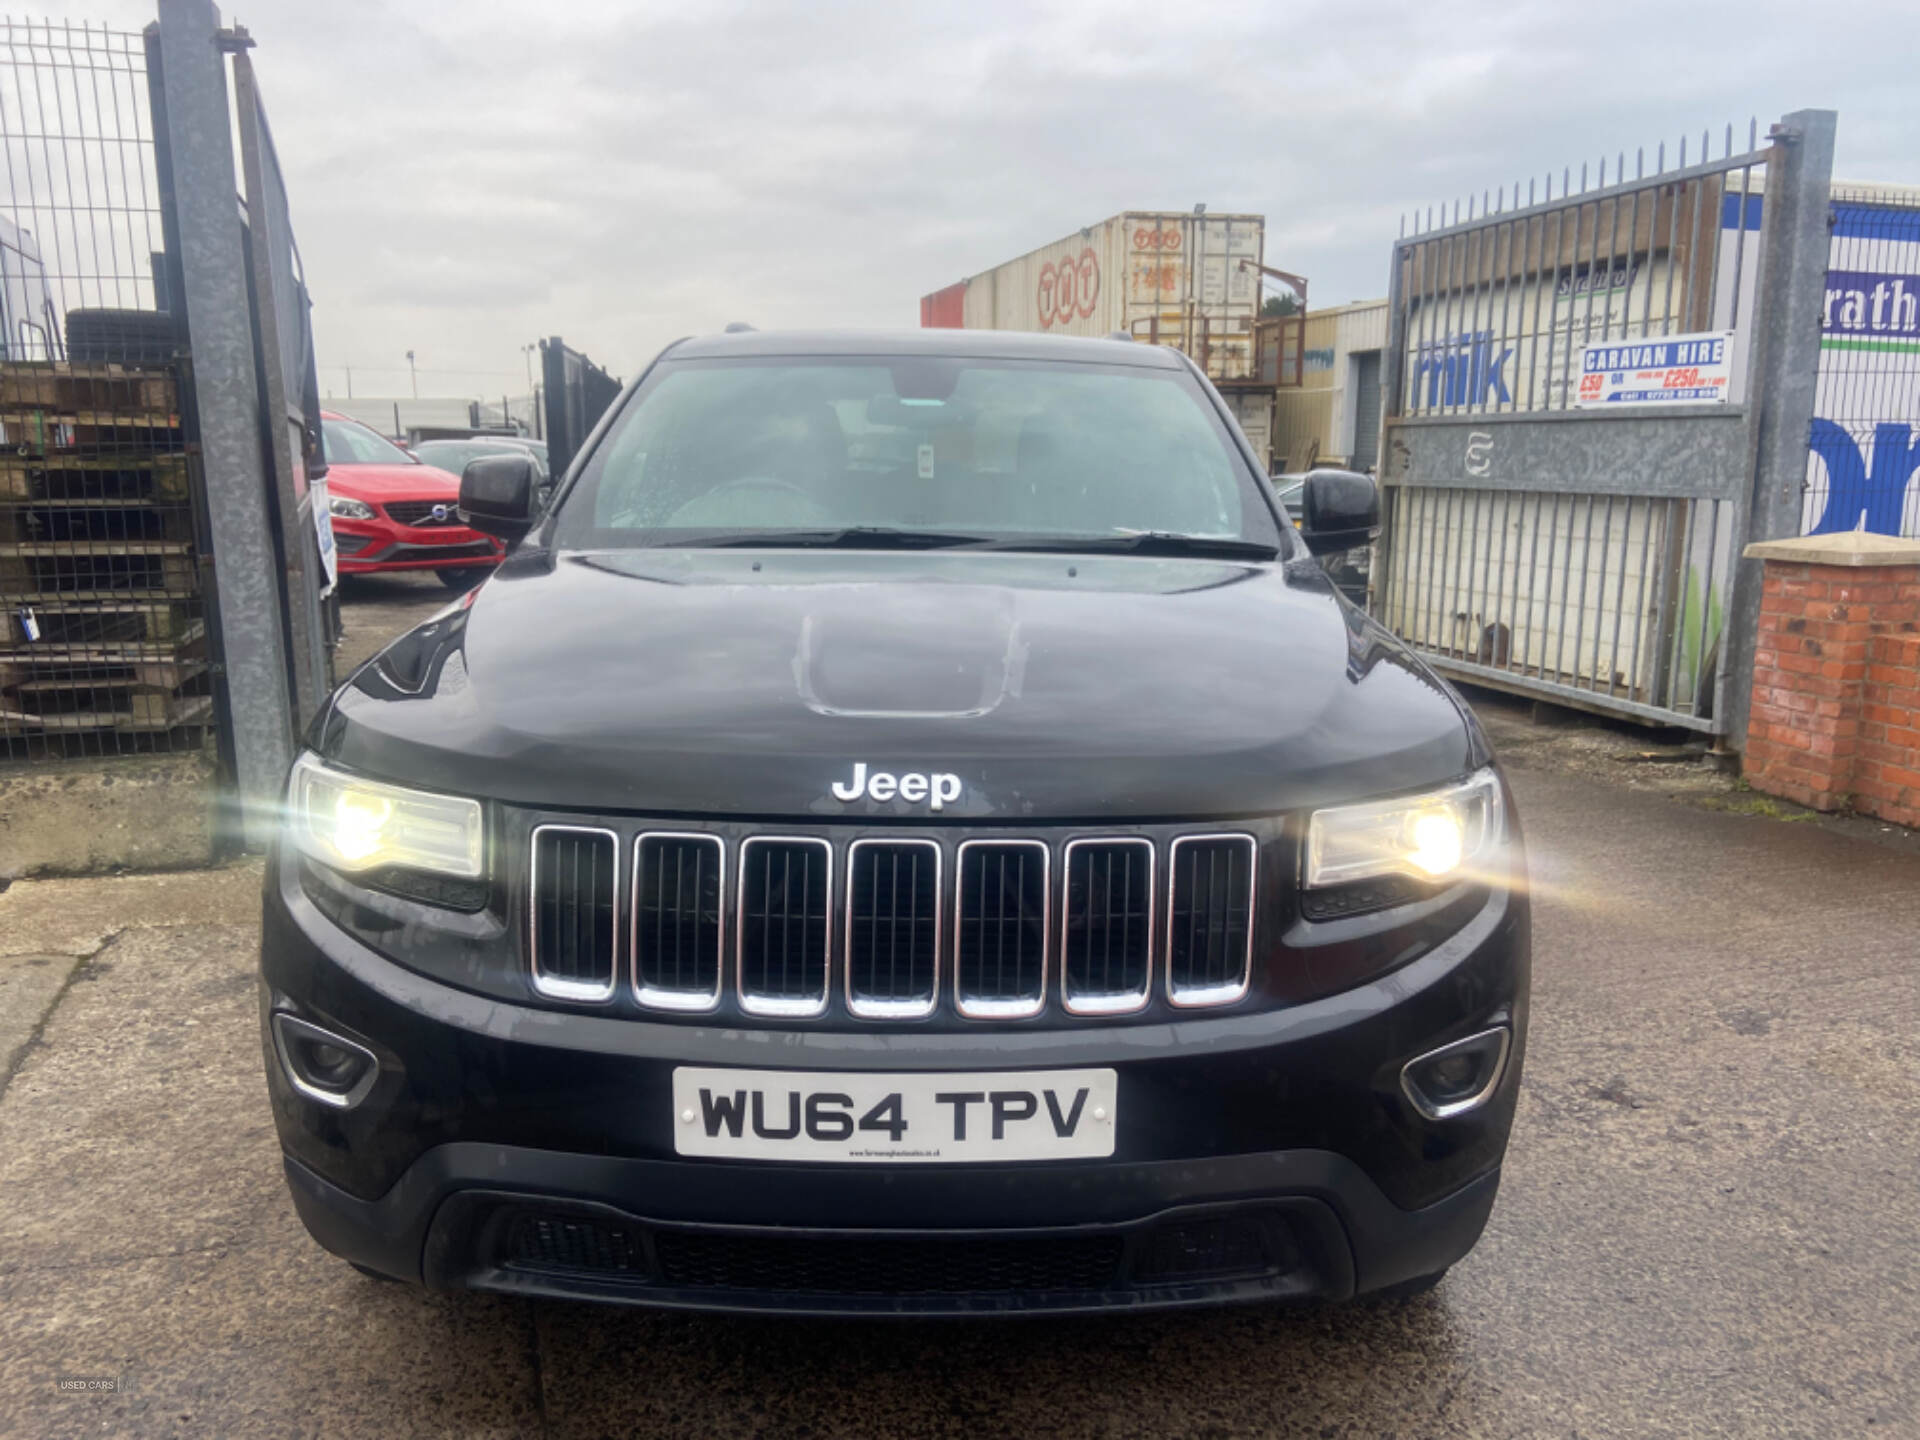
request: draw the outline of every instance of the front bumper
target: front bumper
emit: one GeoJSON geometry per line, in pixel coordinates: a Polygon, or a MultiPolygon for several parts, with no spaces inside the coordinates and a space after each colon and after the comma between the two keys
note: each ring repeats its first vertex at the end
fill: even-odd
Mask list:
{"type": "Polygon", "coordinates": [[[267,1068],[289,1184],[303,1221],[324,1247],[371,1269],[435,1285],[711,1309],[838,1314],[960,1313],[1157,1307],[1262,1298],[1346,1298],[1440,1271],[1471,1250],[1491,1210],[1516,1099],[1525,1040],[1529,938],[1524,897],[1498,892],[1450,941],[1372,982],[1300,1005],[1120,1027],[1084,1021],[1016,1034],[991,1026],[941,1034],[894,1026],[853,1033],[636,1020],[509,1004],[422,976],[372,951],[324,918],[301,890],[294,862],[270,862],[263,942],[263,1011],[288,1010],[366,1044],[382,1068],[365,1101],[349,1111],[321,1106],[294,1090],[268,1039],[267,1068]],[[670,1081],[679,1064],[832,1071],[981,1070],[1111,1066],[1119,1072],[1120,1131],[1112,1160],[1018,1164],[852,1166],[679,1159],[674,1150],[670,1081]],[[1423,1119],[1398,1088],[1399,1067],[1414,1055],[1491,1025],[1509,1025],[1515,1042],[1488,1104],[1441,1123],[1423,1119]]]}
{"type": "Polygon", "coordinates": [[[463,526],[414,527],[383,519],[357,520],[337,516],[332,518],[338,566],[344,573],[375,573],[387,571],[487,566],[499,563],[505,548],[487,536],[463,526]]]}
{"type": "Polygon", "coordinates": [[[1418,1212],[1401,1210],[1352,1161],[1325,1151],[1296,1151],[1144,1165],[1058,1165],[892,1173],[882,1183],[817,1168],[652,1161],[461,1143],[431,1149],[380,1199],[360,1200],[289,1156],[284,1168],[297,1212],[323,1247],[365,1268],[434,1286],[702,1310],[820,1315],[952,1315],[1168,1308],[1258,1300],[1342,1299],[1442,1271],[1473,1248],[1492,1210],[1499,1179],[1497,1168],[1418,1212]],[[529,1229],[569,1232],[547,1252],[529,1255],[515,1243],[529,1229]],[[1070,1223],[1007,1225],[1008,1214],[1077,1218],[1070,1223]],[[894,1224],[900,1215],[940,1216],[939,1226],[894,1224]],[[768,1223],[768,1196],[777,1197],[780,1224],[768,1223]]]}

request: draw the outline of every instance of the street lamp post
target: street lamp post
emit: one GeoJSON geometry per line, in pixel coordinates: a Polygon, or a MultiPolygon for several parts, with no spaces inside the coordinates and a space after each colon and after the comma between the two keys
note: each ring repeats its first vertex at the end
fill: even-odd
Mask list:
{"type": "Polygon", "coordinates": [[[406,357],[409,363],[412,398],[418,400],[417,373],[415,369],[415,354],[414,350],[407,350],[406,357]]]}

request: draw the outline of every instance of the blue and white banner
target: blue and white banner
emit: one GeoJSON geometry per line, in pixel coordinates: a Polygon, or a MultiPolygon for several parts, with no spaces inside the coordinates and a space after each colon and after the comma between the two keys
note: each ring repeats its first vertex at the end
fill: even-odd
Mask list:
{"type": "Polygon", "coordinates": [[[1732,333],[1723,331],[1648,339],[1606,341],[1583,345],[1581,351],[1576,404],[1581,407],[1627,404],[1724,404],[1729,397],[1732,371],[1732,333]]]}
{"type": "Polygon", "coordinates": [[[1920,206],[1910,194],[1887,196],[1887,204],[1844,199],[1835,203],[1822,321],[1821,351],[1804,523],[1812,534],[1864,528],[1891,535],[1920,535],[1920,487],[1913,483],[1920,466],[1920,206]]]}

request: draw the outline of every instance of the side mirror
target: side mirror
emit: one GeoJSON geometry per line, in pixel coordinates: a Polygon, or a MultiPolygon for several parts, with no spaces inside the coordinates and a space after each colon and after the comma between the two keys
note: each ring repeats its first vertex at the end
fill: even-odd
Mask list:
{"type": "Polygon", "coordinates": [[[1302,500],[1301,530],[1310,552],[1317,556],[1339,553],[1370,544],[1380,529],[1379,491],[1373,478],[1356,472],[1330,469],[1313,471],[1305,478],[1302,500]]]}
{"type": "Polygon", "coordinates": [[[458,510],[461,521],[469,527],[504,540],[511,545],[522,539],[533,526],[538,510],[533,463],[529,456],[500,454],[479,457],[466,464],[460,482],[458,510]]]}

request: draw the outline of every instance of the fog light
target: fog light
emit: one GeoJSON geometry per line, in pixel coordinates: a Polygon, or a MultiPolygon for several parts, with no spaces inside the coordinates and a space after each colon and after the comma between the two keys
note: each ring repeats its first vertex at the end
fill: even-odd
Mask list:
{"type": "Polygon", "coordinates": [[[1492,1098],[1502,1077],[1511,1039],[1510,1029],[1503,1025],[1432,1050],[1406,1063],[1401,1072],[1401,1085],[1408,1099],[1422,1115],[1431,1120],[1444,1120],[1478,1109],[1492,1098]]]}
{"type": "Polygon", "coordinates": [[[285,1012],[274,1012],[271,1021],[276,1050],[289,1083],[306,1098],[336,1109],[350,1109],[364,1099],[378,1075],[378,1060],[370,1050],[353,1041],[285,1012]]]}

